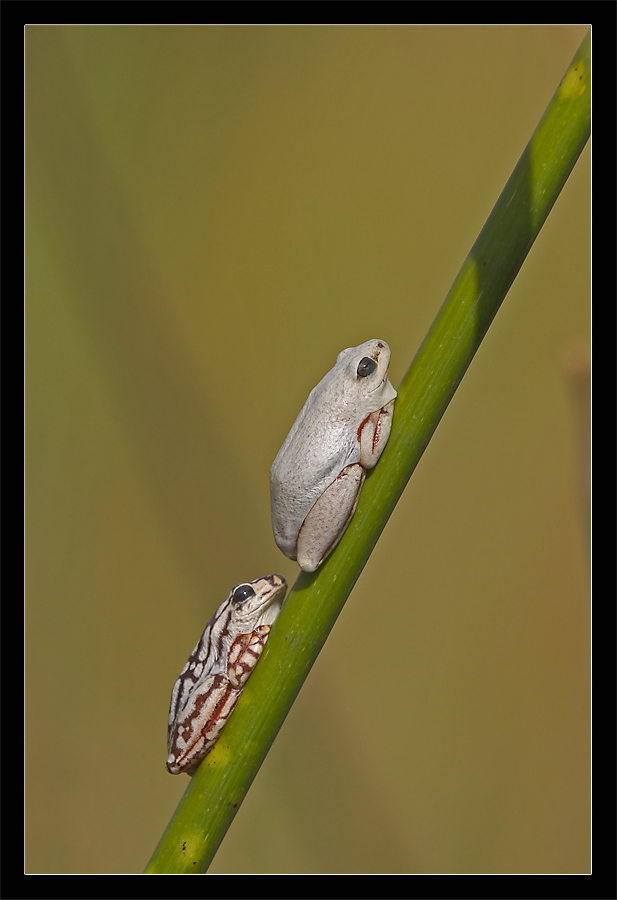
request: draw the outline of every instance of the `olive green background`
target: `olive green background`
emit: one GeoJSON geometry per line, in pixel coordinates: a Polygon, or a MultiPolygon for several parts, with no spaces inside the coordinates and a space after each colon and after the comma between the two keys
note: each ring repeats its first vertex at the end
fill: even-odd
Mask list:
{"type": "MultiPolygon", "coordinates": [[[[293,582],[298,570],[273,543],[269,514],[268,468],[307,395],[344,348],[378,336],[392,346],[391,379],[396,387],[588,28],[576,27],[289,27],[27,27],[26,32],[26,651],[26,871],[33,873],[142,872],[187,783],[165,772],[167,710],[171,688],[210,615],[235,584],[275,571],[293,582]]],[[[400,502],[215,859],[211,872],[584,873],[589,871],[589,608],[587,538],[587,344],[589,337],[590,152],[587,146],[400,502]]]]}

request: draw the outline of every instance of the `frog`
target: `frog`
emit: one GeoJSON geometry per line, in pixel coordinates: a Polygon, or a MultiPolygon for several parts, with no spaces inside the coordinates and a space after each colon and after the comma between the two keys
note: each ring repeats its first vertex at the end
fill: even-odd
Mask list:
{"type": "Polygon", "coordinates": [[[273,462],[270,473],[272,527],[276,544],[289,559],[296,560],[303,572],[314,572],[339,542],[354,513],[367,470],[375,466],[385,447],[390,434],[396,391],[388,379],[390,348],[384,340],[372,339],[357,346],[344,349],[339,353],[333,366],[310,393],[273,462]]]}
{"type": "Polygon", "coordinates": [[[192,776],[216,742],[235,708],[247,681],[258,663],[274,622],[280,613],[287,590],[287,581],[277,573],[235,586],[213,615],[173,687],[168,718],[168,757],[165,768],[172,774],[185,773],[192,776]]]}

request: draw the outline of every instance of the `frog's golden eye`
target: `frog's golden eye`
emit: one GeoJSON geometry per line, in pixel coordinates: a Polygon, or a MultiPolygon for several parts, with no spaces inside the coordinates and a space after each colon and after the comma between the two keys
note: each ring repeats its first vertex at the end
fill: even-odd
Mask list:
{"type": "Polygon", "coordinates": [[[234,604],[240,604],[255,596],[255,591],[250,584],[243,584],[236,587],[232,594],[231,601],[234,604]]]}
{"type": "Polygon", "coordinates": [[[357,367],[357,374],[359,378],[363,378],[371,375],[375,372],[377,368],[377,364],[374,359],[368,357],[364,357],[360,362],[357,367]]]}

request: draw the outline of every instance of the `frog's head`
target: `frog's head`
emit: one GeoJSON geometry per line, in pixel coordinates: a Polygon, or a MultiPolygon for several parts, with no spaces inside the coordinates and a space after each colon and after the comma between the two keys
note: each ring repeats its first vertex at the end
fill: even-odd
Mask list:
{"type": "Polygon", "coordinates": [[[361,403],[369,405],[373,410],[381,408],[396,397],[397,393],[387,378],[390,358],[390,348],[385,341],[378,339],[373,339],[355,347],[345,349],[338,355],[335,368],[339,368],[343,372],[348,389],[347,395],[353,397],[359,398],[361,403]]]}
{"type": "Polygon", "coordinates": [[[281,610],[284,601],[287,588],[287,582],[281,575],[273,574],[258,579],[252,582],[240,584],[233,588],[226,602],[229,608],[230,617],[228,627],[234,635],[251,633],[261,625],[272,625],[281,610]]]}

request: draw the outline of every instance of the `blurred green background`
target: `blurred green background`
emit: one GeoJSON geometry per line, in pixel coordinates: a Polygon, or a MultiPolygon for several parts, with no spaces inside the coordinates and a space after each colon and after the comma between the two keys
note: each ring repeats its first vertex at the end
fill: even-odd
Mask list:
{"type": "MultiPolygon", "coordinates": [[[[295,581],[297,566],[279,553],[270,534],[268,468],[302,404],[342,348],[379,336],[392,346],[391,381],[397,385],[588,28],[581,26],[513,27],[30,27],[26,28],[26,374],[27,700],[26,865],[28,873],[142,872],[188,782],[165,771],[167,710],[171,688],[209,617],[234,584],[275,571],[295,581]]],[[[393,516],[215,859],[211,872],[582,873],[589,871],[589,610],[586,520],[590,256],[590,153],[585,149],[393,516]]]]}

